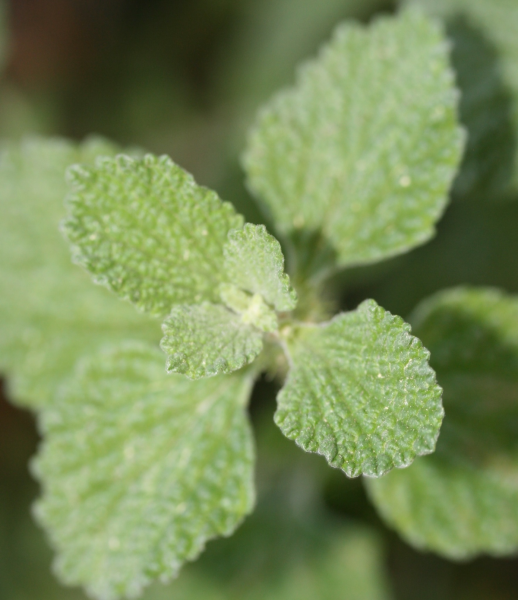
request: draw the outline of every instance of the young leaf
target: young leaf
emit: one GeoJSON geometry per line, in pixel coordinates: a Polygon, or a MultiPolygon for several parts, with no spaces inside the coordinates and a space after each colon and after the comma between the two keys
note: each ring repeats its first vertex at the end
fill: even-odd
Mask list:
{"type": "Polygon", "coordinates": [[[220,200],[215,192],[197,185],[191,176],[176,165],[166,156],[158,157],[147,155],[142,159],[134,159],[124,156],[99,160],[94,167],[77,167],[68,173],[73,189],[68,201],[70,215],[64,224],[64,231],[72,245],[74,258],[91,272],[96,282],[107,286],[123,298],[128,299],[140,309],[153,315],[165,317],[174,304],[193,304],[205,301],[218,301],[218,286],[222,279],[223,249],[229,230],[242,226],[242,217],[236,213],[231,205],[220,200]]]}
{"type": "Polygon", "coordinates": [[[80,162],[91,164],[99,154],[114,154],[118,149],[105,141],[92,139],[78,145],[59,139],[43,139],[35,137],[18,142],[3,143],[0,152],[0,204],[3,208],[0,223],[0,367],[3,375],[7,375],[11,398],[30,407],[42,407],[52,402],[59,382],[69,373],[80,356],[108,342],[116,343],[127,337],[129,330],[135,339],[159,340],[159,327],[138,313],[130,306],[123,305],[106,290],[92,285],[89,276],[71,262],[69,250],[59,231],[59,223],[65,213],[63,199],[66,193],[65,170],[72,163],[80,162]]]}
{"type": "Polygon", "coordinates": [[[518,3],[514,0],[402,0],[404,4],[418,5],[434,15],[444,18],[447,23],[448,32],[453,41],[453,60],[462,94],[461,117],[469,132],[467,152],[460,176],[455,187],[457,192],[468,200],[472,200],[473,195],[482,195],[489,201],[498,196],[515,196],[518,191],[518,154],[515,150],[518,131],[518,39],[516,35],[518,28],[518,3]]]}
{"type": "Polygon", "coordinates": [[[439,27],[419,13],[407,11],[394,18],[381,18],[368,28],[353,24],[342,25],[317,59],[299,71],[296,87],[280,94],[262,111],[249,139],[244,161],[252,191],[266,202],[280,230],[287,234],[302,228],[321,232],[335,250],[337,265],[348,266],[372,262],[403,252],[429,239],[434,234],[434,224],[444,209],[449,188],[460,160],[463,136],[456,119],[457,94],[448,60],[448,46],[439,27]]]}
{"type": "Polygon", "coordinates": [[[263,225],[245,224],[244,229],[234,230],[229,233],[229,238],[224,248],[224,265],[226,274],[229,281],[236,286],[251,293],[261,295],[264,300],[278,311],[289,311],[295,308],[297,299],[295,291],[291,288],[288,275],[284,274],[284,258],[279,242],[267,232],[263,225]]]}
{"type": "Polygon", "coordinates": [[[239,369],[253,361],[261,351],[263,346],[261,331],[248,324],[244,323],[239,315],[220,305],[205,303],[191,306],[180,305],[175,307],[162,326],[165,335],[160,346],[167,356],[167,372],[172,373],[182,373],[193,379],[231,373],[239,369]]]}
{"type": "Polygon", "coordinates": [[[182,562],[196,558],[206,541],[218,535],[229,535],[250,510],[254,500],[252,477],[253,446],[245,407],[252,381],[249,372],[192,383],[182,376],[167,376],[164,372],[161,352],[145,345],[128,344],[85,361],[62,391],[60,402],[44,413],[42,425],[46,438],[34,468],[43,486],[43,495],[36,507],[37,517],[46,528],[58,553],[56,568],[65,583],[84,586],[91,595],[102,600],[136,596],[153,579],[167,580],[175,576],[182,562]]]}
{"type": "Polygon", "coordinates": [[[441,293],[427,301],[418,309],[413,319],[417,333],[431,351],[432,363],[444,388],[445,420],[436,453],[419,460],[407,470],[392,473],[378,481],[367,481],[367,487],[371,497],[381,514],[406,540],[418,547],[432,550],[452,559],[467,558],[483,552],[500,555],[516,552],[518,543],[518,299],[491,289],[458,289],[441,293]]]}
{"type": "Polygon", "coordinates": [[[433,452],[442,420],[441,389],[437,386],[434,373],[428,364],[429,354],[418,339],[409,334],[410,328],[402,319],[387,312],[371,299],[361,304],[356,311],[339,315],[327,324],[301,330],[290,346],[292,365],[285,385],[279,395],[275,420],[285,435],[307,451],[324,455],[331,466],[341,468],[350,478],[362,474],[377,477],[396,467],[407,467],[417,456],[433,452]]]}

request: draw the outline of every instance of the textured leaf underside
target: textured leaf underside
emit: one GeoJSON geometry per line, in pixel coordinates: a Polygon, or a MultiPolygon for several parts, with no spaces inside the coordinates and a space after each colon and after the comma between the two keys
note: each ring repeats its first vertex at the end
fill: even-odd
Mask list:
{"type": "Polygon", "coordinates": [[[306,329],[291,343],[292,365],[285,385],[279,395],[275,420],[285,435],[307,451],[323,454],[331,466],[340,468],[350,477],[361,475],[380,476],[394,467],[407,467],[416,457],[433,451],[442,419],[441,389],[436,384],[434,371],[428,366],[429,354],[418,339],[409,334],[409,326],[377,305],[372,299],[361,304],[356,311],[339,315],[327,324],[306,329]]]}
{"type": "Polygon", "coordinates": [[[231,373],[252,362],[263,349],[262,332],[250,325],[244,323],[239,315],[220,305],[205,303],[199,305],[187,306],[181,305],[175,306],[163,325],[164,336],[160,346],[167,356],[167,370],[171,373],[182,373],[193,379],[231,373]]]}
{"type": "Polygon", "coordinates": [[[431,351],[432,362],[444,391],[446,416],[435,454],[421,459],[404,471],[394,472],[379,480],[367,482],[370,495],[383,517],[407,540],[418,547],[432,550],[452,559],[467,558],[483,552],[500,556],[518,551],[518,299],[491,289],[458,289],[442,293],[425,302],[417,311],[413,320],[416,332],[431,351]]]}
{"type": "Polygon", "coordinates": [[[56,568],[65,583],[84,586],[93,597],[108,600],[124,596],[135,597],[153,578],[167,580],[175,576],[182,563],[197,557],[207,540],[219,535],[229,535],[251,509],[254,499],[252,466],[253,454],[252,439],[245,408],[252,381],[247,373],[192,382],[182,376],[164,374],[162,352],[141,344],[123,346],[85,361],[64,389],[60,401],[52,410],[45,411],[42,425],[46,437],[43,448],[35,463],[35,471],[43,486],[43,495],[36,507],[37,517],[46,528],[58,553],[56,568]]]}
{"type": "Polygon", "coordinates": [[[249,138],[244,161],[251,190],[267,204],[280,230],[287,233],[302,228],[321,232],[335,250],[337,263],[344,266],[371,262],[400,253],[430,238],[447,201],[448,191],[460,159],[463,137],[456,118],[457,93],[448,61],[448,46],[438,26],[420,13],[407,11],[394,18],[381,18],[368,28],[349,23],[341,26],[316,60],[307,64],[299,71],[296,86],[276,96],[262,112],[249,138]]]}
{"type": "Polygon", "coordinates": [[[142,159],[135,160],[125,156],[100,160],[95,167],[77,167],[68,173],[73,189],[68,201],[69,215],[63,228],[72,246],[75,260],[91,272],[96,282],[106,285],[120,296],[131,301],[140,309],[157,316],[166,317],[174,304],[192,304],[204,301],[218,301],[218,286],[221,281],[223,258],[223,249],[229,230],[242,226],[242,217],[236,213],[231,205],[220,200],[215,192],[197,185],[191,176],[166,157],[147,155],[142,159]]]}
{"type": "Polygon", "coordinates": [[[246,224],[243,229],[231,231],[229,235],[229,239],[224,249],[224,265],[227,278],[234,285],[253,294],[260,294],[264,300],[278,311],[289,311],[295,308],[297,299],[295,291],[291,288],[288,275],[284,274],[284,259],[279,242],[267,232],[265,227],[261,225],[246,224]]]}
{"type": "Polygon", "coordinates": [[[160,328],[129,306],[123,305],[106,290],[92,285],[90,277],[71,262],[68,246],[59,231],[59,223],[66,213],[62,203],[66,193],[65,170],[70,164],[80,162],[92,165],[97,155],[112,155],[117,149],[105,141],[92,139],[77,145],[58,139],[42,139],[35,137],[15,143],[3,143],[0,153],[0,203],[2,210],[0,221],[0,366],[3,375],[7,375],[11,398],[30,407],[42,407],[52,402],[59,382],[70,373],[79,357],[108,342],[115,343],[127,337],[128,330],[135,339],[159,340],[160,328]]]}

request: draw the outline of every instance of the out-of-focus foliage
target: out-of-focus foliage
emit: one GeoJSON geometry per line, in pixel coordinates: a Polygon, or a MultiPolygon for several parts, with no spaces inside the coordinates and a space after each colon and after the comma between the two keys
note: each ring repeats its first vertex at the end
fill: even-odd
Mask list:
{"type": "Polygon", "coordinates": [[[444,19],[453,43],[453,60],[462,94],[461,115],[469,133],[468,150],[455,192],[468,201],[480,196],[489,202],[497,197],[518,194],[518,155],[515,150],[518,133],[518,39],[516,35],[518,28],[518,4],[513,0],[404,0],[408,4],[419,5],[431,13],[444,19]]]}
{"type": "Polygon", "coordinates": [[[0,365],[7,375],[13,400],[32,407],[43,406],[52,402],[58,383],[73,367],[78,358],[107,342],[125,339],[131,331],[131,337],[158,341],[160,334],[158,325],[137,314],[133,307],[122,304],[106,290],[92,285],[89,276],[72,263],[67,245],[59,230],[60,220],[66,215],[63,203],[66,192],[65,169],[73,162],[92,163],[98,154],[113,154],[117,149],[104,141],[92,139],[79,146],[59,139],[49,140],[31,138],[19,143],[4,143],[0,156],[0,199],[2,211],[0,223],[0,320],[2,331],[0,338],[0,365]]]}
{"type": "Polygon", "coordinates": [[[36,506],[37,517],[46,527],[58,553],[56,567],[63,581],[73,585],[82,585],[93,597],[105,599],[139,596],[144,587],[157,578],[167,581],[176,576],[183,561],[196,559],[207,540],[219,535],[230,535],[254,505],[253,474],[253,443],[245,410],[253,380],[250,373],[243,371],[236,375],[193,382],[182,376],[169,376],[165,373],[161,352],[153,346],[126,344],[79,363],[69,383],[64,384],[55,405],[43,412],[42,429],[45,436],[42,451],[33,466],[43,488],[43,496],[36,506]]]}
{"type": "Polygon", "coordinates": [[[368,481],[370,493],[381,513],[404,537],[419,547],[431,549],[451,558],[463,558],[486,552],[497,555],[511,554],[518,548],[518,299],[492,290],[460,289],[442,293],[419,306],[412,320],[415,332],[431,352],[431,362],[443,387],[446,415],[436,453],[418,461],[410,468],[396,472],[376,481],[368,481]]]}

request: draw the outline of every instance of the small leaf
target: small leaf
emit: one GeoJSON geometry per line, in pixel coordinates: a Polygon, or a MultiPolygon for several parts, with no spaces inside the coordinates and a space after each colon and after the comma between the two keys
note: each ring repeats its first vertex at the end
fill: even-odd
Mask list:
{"type": "Polygon", "coordinates": [[[162,327],[165,335],[160,346],[167,356],[167,372],[172,373],[181,373],[193,379],[231,373],[252,362],[262,350],[262,333],[251,325],[244,323],[241,317],[222,306],[208,303],[190,306],[181,305],[174,307],[170,315],[164,322],[162,327]]]}
{"type": "Polygon", "coordinates": [[[71,263],[68,246],[59,231],[60,220],[65,216],[63,201],[66,192],[65,169],[75,162],[93,163],[98,154],[114,154],[118,149],[108,142],[98,139],[90,139],[81,144],[74,144],[65,140],[31,137],[18,142],[2,143],[0,158],[0,203],[2,210],[0,221],[0,366],[2,374],[7,376],[10,398],[32,408],[44,407],[54,401],[56,390],[62,379],[69,374],[80,357],[107,343],[116,343],[127,337],[129,330],[135,339],[159,341],[160,328],[128,305],[124,305],[106,290],[92,285],[90,277],[81,269],[71,263]]]}
{"type": "Polygon", "coordinates": [[[416,330],[431,351],[432,363],[444,388],[445,419],[436,453],[419,460],[407,470],[392,473],[378,481],[367,481],[367,488],[373,501],[385,520],[413,545],[456,559],[471,557],[483,552],[495,555],[515,553],[518,548],[518,299],[492,289],[454,289],[439,294],[424,302],[417,310],[413,319],[416,330]]]}
{"type": "Polygon", "coordinates": [[[448,46],[440,29],[434,22],[414,11],[406,11],[397,17],[381,18],[368,28],[349,23],[340,27],[318,58],[299,71],[296,86],[278,95],[261,113],[249,139],[244,161],[252,191],[267,204],[280,230],[288,234],[301,229],[321,232],[334,249],[338,266],[349,266],[373,262],[405,251],[429,239],[447,201],[448,191],[460,160],[463,136],[456,119],[457,96],[448,59],[448,46]]]}
{"type": "Polygon", "coordinates": [[[95,167],[76,167],[68,173],[73,189],[68,201],[70,215],[63,228],[73,248],[74,260],[90,270],[96,282],[107,286],[123,298],[128,299],[140,309],[156,316],[166,317],[174,304],[193,304],[205,301],[218,301],[218,285],[222,281],[223,249],[229,230],[242,225],[242,217],[236,213],[231,205],[220,200],[215,192],[197,185],[191,176],[165,156],[157,157],[147,154],[143,159],[135,160],[125,156],[100,160],[95,167]]]}
{"type": "Polygon", "coordinates": [[[267,232],[263,225],[246,224],[242,229],[230,231],[228,241],[224,248],[225,268],[228,280],[236,286],[253,294],[260,294],[264,300],[278,311],[289,311],[295,308],[297,299],[295,291],[291,288],[288,275],[284,274],[284,259],[279,242],[267,232]]]}
{"type": "Polygon", "coordinates": [[[429,354],[420,341],[409,333],[410,327],[400,318],[392,315],[368,299],[355,311],[339,315],[327,324],[302,330],[291,344],[291,367],[285,386],[279,394],[275,420],[285,435],[307,451],[324,455],[331,466],[340,468],[351,478],[359,475],[380,476],[394,467],[407,467],[417,456],[433,452],[442,420],[441,389],[436,385],[435,374],[428,364],[429,354]]]}
{"type": "Polygon", "coordinates": [[[62,391],[60,402],[44,414],[42,425],[46,438],[34,468],[43,486],[43,495],[36,507],[37,517],[46,528],[58,553],[56,568],[64,583],[84,586],[91,595],[102,600],[136,596],[156,577],[164,581],[174,577],[184,561],[194,559],[202,550],[207,540],[219,535],[229,535],[251,508],[254,498],[252,478],[253,446],[244,404],[249,396],[252,380],[249,373],[192,382],[181,376],[167,376],[164,372],[161,352],[144,345],[128,344],[85,361],[62,391]]]}

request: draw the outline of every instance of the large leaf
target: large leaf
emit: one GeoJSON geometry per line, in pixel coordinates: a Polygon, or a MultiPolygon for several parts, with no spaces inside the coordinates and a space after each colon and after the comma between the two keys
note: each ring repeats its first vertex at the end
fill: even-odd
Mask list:
{"type": "Polygon", "coordinates": [[[428,364],[429,354],[420,341],[409,333],[410,327],[400,318],[392,315],[368,299],[357,310],[337,316],[330,323],[302,329],[290,344],[291,366],[285,386],[279,394],[275,420],[285,435],[307,451],[323,454],[331,466],[340,468],[350,477],[361,475],[380,476],[394,467],[407,467],[417,456],[433,452],[442,419],[441,389],[437,386],[434,373],[428,364]]]}
{"type": "Polygon", "coordinates": [[[73,190],[68,200],[69,216],[64,225],[64,230],[72,245],[74,258],[91,272],[96,282],[107,286],[123,298],[128,299],[142,310],[163,317],[169,313],[173,304],[190,304],[204,301],[218,301],[218,285],[222,278],[223,250],[229,229],[242,226],[242,217],[236,214],[232,206],[221,201],[215,192],[197,185],[191,176],[165,156],[146,155],[143,159],[133,159],[123,156],[98,160],[95,167],[77,167],[69,172],[73,190]]]}
{"type": "Polygon", "coordinates": [[[461,118],[469,133],[467,152],[461,174],[456,186],[457,193],[469,200],[477,195],[491,201],[500,195],[516,194],[518,190],[518,155],[516,148],[518,133],[518,39],[516,35],[518,28],[518,3],[514,0],[402,0],[407,4],[417,4],[433,14],[445,18],[449,34],[453,41],[453,59],[459,85],[462,91],[461,118]]]}
{"type": "Polygon", "coordinates": [[[165,335],[160,346],[167,356],[167,370],[171,373],[182,373],[193,379],[230,373],[239,369],[253,361],[263,349],[262,332],[251,325],[243,322],[241,316],[220,305],[204,303],[190,306],[181,305],[174,307],[168,318],[164,321],[163,330],[165,335]]]}
{"type": "Polygon", "coordinates": [[[115,148],[110,144],[95,139],[78,146],[63,140],[31,138],[18,143],[4,143],[0,155],[0,203],[3,209],[0,224],[0,369],[7,376],[13,398],[32,407],[43,406],[52,400],[57,384],[72,368],[79,356],[107,342],[116,342],[129,336],[159,341],[159,327],[140,315],[130,305],[124,305],[108,292],[91,284],[90,277],[71,262],[68,248],[59,231],[59,223],[64,214],[63,200],[66,193],[65,170],[71,163],[80,162],[91,164],[98,154],[114,154],[115,148]]]}
{"type": "Polygon", "coordinates": [[[280,94],[262,111],[249,139],[245,162],[251,189],[266,202],[280,230],[287,233],[305,229],[321,232],[336,253],[336,261],[340,266],[368,263],[402,252],[429,239],[446,203],[448,191],[459,162],[463,137],[456,120],[457,95],[448,61],[448,48],[443,35],[436,23],[413,11],[407,11],[395,18],[381,18],[368,28],[353,24],[341,26],[318,58],[300,70],[296,86],[280,94]]]}
{"type": "Polygon", "coordinates": [[[407,470],[392,473],[377,481],[368,481],[368,491],[383,517],[411,543],[418,547],[430,549],[451,558],[466,558],[483,552],[500,555],[518,551],[518,299],[491,289],[458,289],[441,293],[427,301],[418,309],[413,319],[418,334],[431,351],[432,363],[443,387],[446,416],[436,454],[420,459],[407,470]]]}
{"type": "Polygon", "coordinates": [[[253,380],[247,373],[192,382],[181,376],[169,376],[164,373],[162,353],[143,345],[126,345],[85,361],[62,391],[60,402],[44,414],[42,422],[45,441],[34,468],[43,486],[43,496],[36,506],[37,517],[46,527],[58,554],[56,569],[65,583],[85,586],[94,597],[107,600],[123,596],[134,596],[153,579],[167,580],[174,576],[184,561],[194,559],[202,550],[206,541],[218,535],[229,535],[252,507],[254,497],[252,481],[253,446],[245,406],[253,380]]]}

